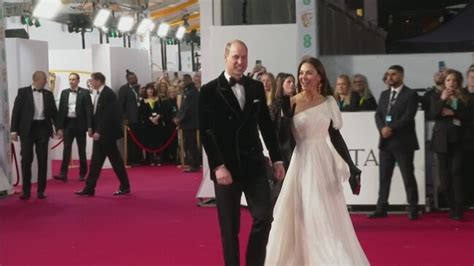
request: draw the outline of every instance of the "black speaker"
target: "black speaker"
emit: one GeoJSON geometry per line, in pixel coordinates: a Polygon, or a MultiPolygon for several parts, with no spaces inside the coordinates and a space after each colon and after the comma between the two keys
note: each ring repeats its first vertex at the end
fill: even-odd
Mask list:
{"type": "Polygon", "coordinates": [[[29,39],[29,35],[26,31],[25,29],[21,28],[19,29],[9,29],[5,30],[5,34],[6,38],[20,38],[29,39]]]}

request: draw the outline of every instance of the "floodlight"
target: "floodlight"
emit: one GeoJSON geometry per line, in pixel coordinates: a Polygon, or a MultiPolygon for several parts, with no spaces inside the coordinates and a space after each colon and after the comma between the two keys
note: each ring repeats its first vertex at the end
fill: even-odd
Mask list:
{"type": "Polygon", "coordinates": [[[150,19],[146,18],[142,19],[142,20],[137,28],[136,33],[139,34],[144,34],[153,30],[154,26],[155,26],[153,22],[150,19]]]}
{"type": "Polygon", "coordinates": [[[186,31],[186,28],[184,26],[180,26],[177,30],[176,34],[176,38],[180,40],[183,38],[186,31]]]}
{"type": "Polygon", "coordinates": [[[169,28],[170,28],[169,24],[165,23],[161,23],[159,26],[157,33],[158,36],[162,38],[166,36],[168,33],[169,28]]]}
{"type": "Polygon", "coordinates": [[[119,31],[123,33],[128,32],[133,28],[134,24],[134,18],[130,16],[121,16],[121,17],[118,23],[117,28],[119,31]]]}
{"type": "Polygon", "coordinates": [[[51,19],[55,17],[56,15],[60,10],[62,6],[62,4],[60,0],[40,0],[36,5],[34,8],[32,15],[34,17],[46,19],[51,19]]]}
{"type": "Polygon", "coordinates": [[[99,28],[104,27],[111,14],[111,11],[108,9],[101,9],[96,15],[93,24],[94,26],[99,28]]]}

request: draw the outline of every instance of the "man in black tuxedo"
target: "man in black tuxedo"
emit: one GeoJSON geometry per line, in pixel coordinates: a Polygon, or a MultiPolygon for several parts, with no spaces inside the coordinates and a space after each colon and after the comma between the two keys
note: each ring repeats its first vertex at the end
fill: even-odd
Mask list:
{"type": "Polygon", "coordinates": [[[376,209],[373,213],[369,214],[369,218],[373,218],[386,217],[391,180],[396,162],[400,169],[403,178],[409,206],[408,209],[408,216],[410,220],[418,219],[418,192],[417,185],[414,173],[414,152],[419,149],[415,128],[415,117],[418,105],[418,94],[403,84],[404,70],[400,65],[395,65],[388,68],[388,81],[389,89],[382,92],[375,115],[376,125],[380,132],[379,153],[379,158],[380,162],[379,169],[380,176],[379,195],[376,209]]]}
{"type": "Polygon", "coordinates": [[[183,75],[183,79],[185,86],[183,102],[177,116],[177,122],[180,127],[183,131],[184,147],[190,167],[189,169],[184,170],[184,172],[195,172],[199,170],[200,164],[200,159],[198,146],[197,139],[197,131],[199,127],[198,118],[198,107],[199,93],[193,82],[191,76],[188,74],[183,75]]]}
{"type": "Polygon", "coordinates": [[[130,193],[130,186],[128,177],[123,160],[117,146],[116,140],[122,137],[120,109],[115,94],[110,87],[105,86],[105,76],[99,72],[91,73],[91,85],[98,92],[94,97],[93,106],[92,135],[93,141],[94,139],[89,173],[86,182],[86,186],[80,191],[74,193],[78,195],[83,195],[94,196],[96,184],[106,157],[108,157],[114,171],[120,182],[119,190],[112,194],[116,196],[123,195],[130,193]]]}
{"type": "MultiPolygon", "coordinates": [[[[123,116],[124,122],[132,131],[141,140],[141,132],[142,128],[140,122],[139,116],[140,96],[138,93],[139,86],[138,81],[136,74],[127,70],[126,75],[127,83],[119,88],[118,95],[118,100],[123,116]]],[[[143,155],[141,150],[133,141],[130,136],[127,140],[127,162],[131,165],[137,165],[143,163],[143,155]]]]}
{"type": "Polygon", "coordinates": [[[204,85],[200,90],[199,105],[199,116],[201,140],[208,156],[211,178],[214,182],[215,194],[224,253],[225,265],[240,265],[239,254],[240,206],[241,194],[245,193],[249,209],[253,219],[253,223],[247,247],[246,265],[263,265],[265,257],[268,238],[272,220],[272,208],[269,183],[267,178],[266,167],[267,162],[262,152],[262,146],[259,135],[260,130],[274,166],[276,177],[281,180],[284,176],[284,169],[276,134],[270,116],[262,83],[251,79],[243,75],[247,67],[247,46],[241,40],[233,40],[226,45],[224,57],[226,66],[225,70],[219,77],[204,85]]]}
{"type": "Polygon", "coordinates": [[[71,157],[72,142],[76,139],[78,150],[80,163],[79,180],[84,182],[87,171],[86,144],[86,131],[92,137],[92,103],[89,90],[79,87],[80,76],[76,73],[71,73],[69,76],[69,80],[70,88],[62,91],[60,98],[57,123],[58,135],[64,139],[63,157],[59,175],[53,177],[57,180],[67,181],[68,167],[71,157]]]}
{"type": "Polygon", "coordinates": [[[12,114],[11,127],[11,140],[18,141],[18,136],[20,137],[21,145],[21,165],[23,186],[22,187],[23,193],[19,199],[26,200],[30,198],[31,182],[32,175],[31,170],[31,165],[34,157],[33,150],[33,146],[35,146],[38,166],[38,177],[37,196],[40,200],[45,198],[45,194],[47,175],[47,163],[49,138],[53,135],[53,123],[56,119],[57,111],[54,96],[51,91],[44,89],[47,81],[47,74],[41,71],[36,71],[33,75],[33,81],[31,86],[20,88],[14,103],[12,114]]]}

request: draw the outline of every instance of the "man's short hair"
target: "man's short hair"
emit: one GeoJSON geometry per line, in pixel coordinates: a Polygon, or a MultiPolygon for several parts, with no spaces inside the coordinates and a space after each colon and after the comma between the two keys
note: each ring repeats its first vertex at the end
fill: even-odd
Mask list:
{"type": "Polygon", "coordinates": [[[72,72],[68,75],[71,76],[72,75],[76,76],[77,80],[80,80],[80,77],[78,73],[72,72]]]}
{"type": "Polygon", "coordinates": [[[388,68],[390,70],[394,70],[403,74],[404,74],[404,68],[402,66],[398,65],[393,65],[388,68]]]}
{"type": "Polygon", "coordinates": [[[95,80],[99,80],[100,81],[104,84],[105,84],[105,76],[100,72],[95,72],[91,74],[91,78],[95,80]]]}
{"type": "Polygon", "coordinates": [[[238,43],[242,45],[246,48],[247,51],[248,49],[246,45],[243,41],[236,39],[231,41],[230,41],[226,44],[225,49],[225,56],[227,56],[229,54],[231,46],[236,43],[238,43]]]}
{"type": "Polygon", "coordinates": [[[35,81],[37,81],[41,75],[42,78],[43,77],[47,78],[47,76],[45,72],[41,71],[35,71],[32,76],[32,80],[35,81]]]}

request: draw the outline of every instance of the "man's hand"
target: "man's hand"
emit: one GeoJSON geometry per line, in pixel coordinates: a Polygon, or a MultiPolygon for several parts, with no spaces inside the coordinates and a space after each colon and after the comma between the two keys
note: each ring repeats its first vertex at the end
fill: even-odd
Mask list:
{"type": "Polygon", "coordinates": [[[100,134],[96,132],[92,135],[93,140],[98,141],[100,138],[100,134]]]}
{"type": "Polygon", "coordinates": [[[222,166],[220,166],[215,170],[216,180],[219,185],[229,185],[233,183],[233,180],[231,174],[223,164],[222,166]]]}
{"type": "Polygon", "coordinates": [[[454,93],[451,89],[447,89],[447,88],[443,90],[441,94],[441,100],[446,100],[453,95],[454,95],[454,93]]]}
{"type": "Polygon", "coordinates": [[[285,175],[285,170],[283,166],[283,163],[275,163],[273,164],[274,170],[274,174],[276,179],[280,181],[284,179],[285,175]]]}
{"type": "Polygon", "coordinates": [[[18,141],[18,134],[16,133],[11,133],[10,136],[10,140],[16,142],[18,141]]]}
{"type": "Polygon", "coordinates": [[[57,131],[58,140],[59,139],[63,139],[64,135],[64,131],[61,129],[57,131]]]}
{"type": "Polygon", "coordinates": [[[393,133],[392,134],[392,129],[389,127],[384,127],[383,129],[382,127],[381,133],[383,138],[387,138],[391,137],[393,133]]]}

